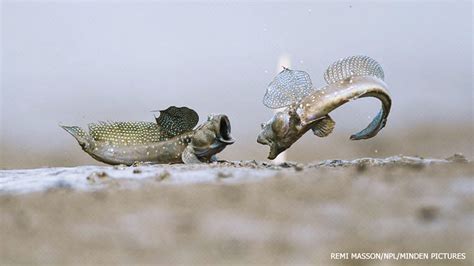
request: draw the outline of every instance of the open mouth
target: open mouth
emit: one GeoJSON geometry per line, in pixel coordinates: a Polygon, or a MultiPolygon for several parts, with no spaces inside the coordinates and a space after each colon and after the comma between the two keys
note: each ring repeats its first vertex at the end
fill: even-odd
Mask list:
{"type": "Polygon", "coordinates": [[[263,137],[261,133],[257,138],[257,143],[265,145],[267,145],[271,146],[271,145],[270,141],[263,137]]]}
{"type": "Polygon", "coordinates": [[[268,159],[272,160],[276,158],[279,154],[280,153],[286,149],[279,148],[277,144],[271,140],[266,138],[261,134],[260,134],[257,139],[257,142],[261,144],[270,146],[270,151],[268,157],[268,159]]]}
{"type": "Polygon", "coordinates": [[[219,129],[219,141],[226,144],[231,144],[235,142],[231,135],[231,127],[230,122],[227,116],[223,115],[220,120],[219,129]]]}

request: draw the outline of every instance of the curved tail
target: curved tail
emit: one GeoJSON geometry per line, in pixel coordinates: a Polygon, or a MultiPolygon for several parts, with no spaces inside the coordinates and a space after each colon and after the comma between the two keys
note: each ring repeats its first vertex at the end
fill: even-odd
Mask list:
{"type": "Polygon", "coordinates": [[[351,140],[358,140],[371,138],[377,134],[381,129],[385,127],[388,115],[390,111],[391,105],[391,101],[390,97],[386,91],[378,90],[380,91],[371,91],[364,94],[359,97],[374,97],[379,99],[382,103],[382,107],[378,114],[374,118],[370,124],[364,129],[359,132],[352,135],[350,137],[351,140]]]}
{"type": "Polygon", "coordinates": [[[374,119],[366,128],[350,137],[351,140],[357,140],[370,138],[374,136],[385,126],[388,115],[390,111],[391,104],[391,100],[385,85],[383,81],[385,76],[382,68],[378,62],[367,56],[362,56],[352,56],[341,59],[329,66],[324,75],[324,78],[328,84],[341,83],[341,90],[348,94],[347,101],[363,97],[374,97],[379,99],[382,104],[382,108],[374,119]],[[354,78],[360,80],[360,86],[351,86],[351,84],[344,84],[347,79],[350,83],[355,82],[354,78]],[[365,76],[372,77],[375,82],[371,81],[370,78],[366,79],[362,78],[365,76]],[[352,90],[353,93],[347,93],[352,90]]]}

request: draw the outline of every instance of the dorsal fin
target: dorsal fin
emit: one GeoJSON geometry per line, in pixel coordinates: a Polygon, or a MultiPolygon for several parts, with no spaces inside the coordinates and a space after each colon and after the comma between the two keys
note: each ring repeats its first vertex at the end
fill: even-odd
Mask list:
{"type": "Polygon", "coordinates": [[[199,116],[195,111],[191,109],[186,107],[181,107],[171,106],[164,110],[160,110],[160,116],[155,118],[157,123],[163,131],[167,132],[171,136],[175,136],[191,130],[196,126],[199,120],[199,116]]]}
{"type": "Polygon", "coordinates": [[[112,144],[142,144],[163,141],[168,139],[168,135],[163,133],[158,125],[152,122],[103,122],[101,121],[97,123],[90,123],[89,128],[90,134],[95,141],[104,142],[108,142],[112,144]]]}
{"type": "Polygon", "coordinates": [[[353,76],[373,76],[378,78],[382,80],[384,79],[384,73],[382,68],[378,62],[367,56],[363,56],[360,55],[356,56],[352,56],[341,59],[335,62],[328,67],[324,74],[324,78],[327,83],[330,84],[342,81],[353,76]]]}
{"type": "Polygon", "coordinates": [[[268,86],[263,100],[264,105],[270,108],[275,109],[288,106],[295,102],[300,100],[309,94],[313,91],[312,83],[309,74],[304,71],[292,70],[288,68],[284,68],[273,80],[268,86]]]}

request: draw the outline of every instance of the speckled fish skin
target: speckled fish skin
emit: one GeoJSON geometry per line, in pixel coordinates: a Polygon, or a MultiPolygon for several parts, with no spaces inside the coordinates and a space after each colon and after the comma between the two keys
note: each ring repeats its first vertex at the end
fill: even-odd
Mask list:
{"type": "Polygon", "coordinates": [[[169,137],[156,123],[148,122],[119,122],[111,123],[91,124],[89,134],[77,126],[60,126],[76,138],[82,149],[96,160],[109,164],[115,165],[119,164],[130,165],[138,162],[167,164],[170,163],[195,163],[208,162],[214,159],[214,155],[222,150],[228,145],[232,144],[234,141],[231,136],[229,119],[224,115],[213,115],[208,117],[208,121],[195,129],[183,133],[173,137],[169,137]]]}
{"type": "MultiPolygon", "coordinates": [[[[382,108],[378,114],[366,128],[350,137],[351,140],[367,139],[376,135],[385,125],[391,106],[391,100],[385,82],[378,77],[383,77],[383,72],[376,72],[378,75],[373,75],[351,76],[340,81],[333,82],[320,89],[315,90],[310,94],[304,97],[299,101],[292,104],[282,111],[278,112],[267,122],[262,124],[262,130],[257,138],[257,142],[261,144],[270,146],[270,150],[268,159],[275,159],[279,154],[287,149],[309,130],[321,127],[326,131],[325,133],[314,132],[317,136],[324,137],[331,133],[335,123],[328,115],[332,111],[347,102],[364,97],[374,97],[380,100],[382,104],[382,108]],[[329,123],[328,128],[324,128],[325,124],[321,123],[329,123]]],[[[380,66],[374,61],[377,67],[380,66]]]]}
{"type": "Polygon", "coordinates": [[[318,119],[326,115],[343,104],[356,99],[364,97],[376,97],[381,101],[382,105],[381,111],[382,115],[380,123],[381,128],[371,128],[371,131],[366,134],[361,134],[362,131],[351,136],[351,139],[366,139],[375,136],[378,131],[384,126],[391,107],[391,99],[387,90],[387,86],[383,80],[370,76],[355,76],[342,81],[328,85],[321,89],[315,91],[310,95],[304,98],[297,106],[296,112],[300,114],[301,124],[306,125],[314,122],[318,119]]]}

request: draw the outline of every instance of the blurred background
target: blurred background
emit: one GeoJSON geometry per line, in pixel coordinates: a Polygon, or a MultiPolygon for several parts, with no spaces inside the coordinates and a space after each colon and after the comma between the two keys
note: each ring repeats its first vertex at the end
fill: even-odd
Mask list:
{"type": "Polygon", "coordinates": [[[151,110],[164,109],[171,105],[191,107],[199,113],[201,123],[211,113],[226,113],[231,120],[233,135],[237,142],[223,151],[219,158],[233,160],[266,160],[268,147],[255,143],[261,124],[274,114],[261,103],[266,87],[279,70],[282,60],[293,68],[307,71],[318,88],[324,84],[323,73],[327,66],[337,59],[352,55],[368,55],[381,63],[392,95],[393,107],[386,127],[373,140],[349,141],[349,135],[365,127],[378,111],[380,103],[373,99],[360,99],[338,109],[331,115],[337,124],[334,133],[325,139],[308,133],[290,149],[287,155],[288,160],[306,162],[325,159],[348,159],[358,157],[382,157],[401,154],[429,157],[447,157],[459,151],[471,159],[473,155],[472,1],[388,1],[384,3],[356,1],[268,2],[262,3],[211,1],[190,2],[132,1],[74,1],[66,3],[50,1],[1,1],[1,24],[0,168],[27,168],[45,166],[68,166],[99,163],[83,152],[71,136],[58,127],[59,123],[83,126],[95,121],[153,121],[151,110]]]}

